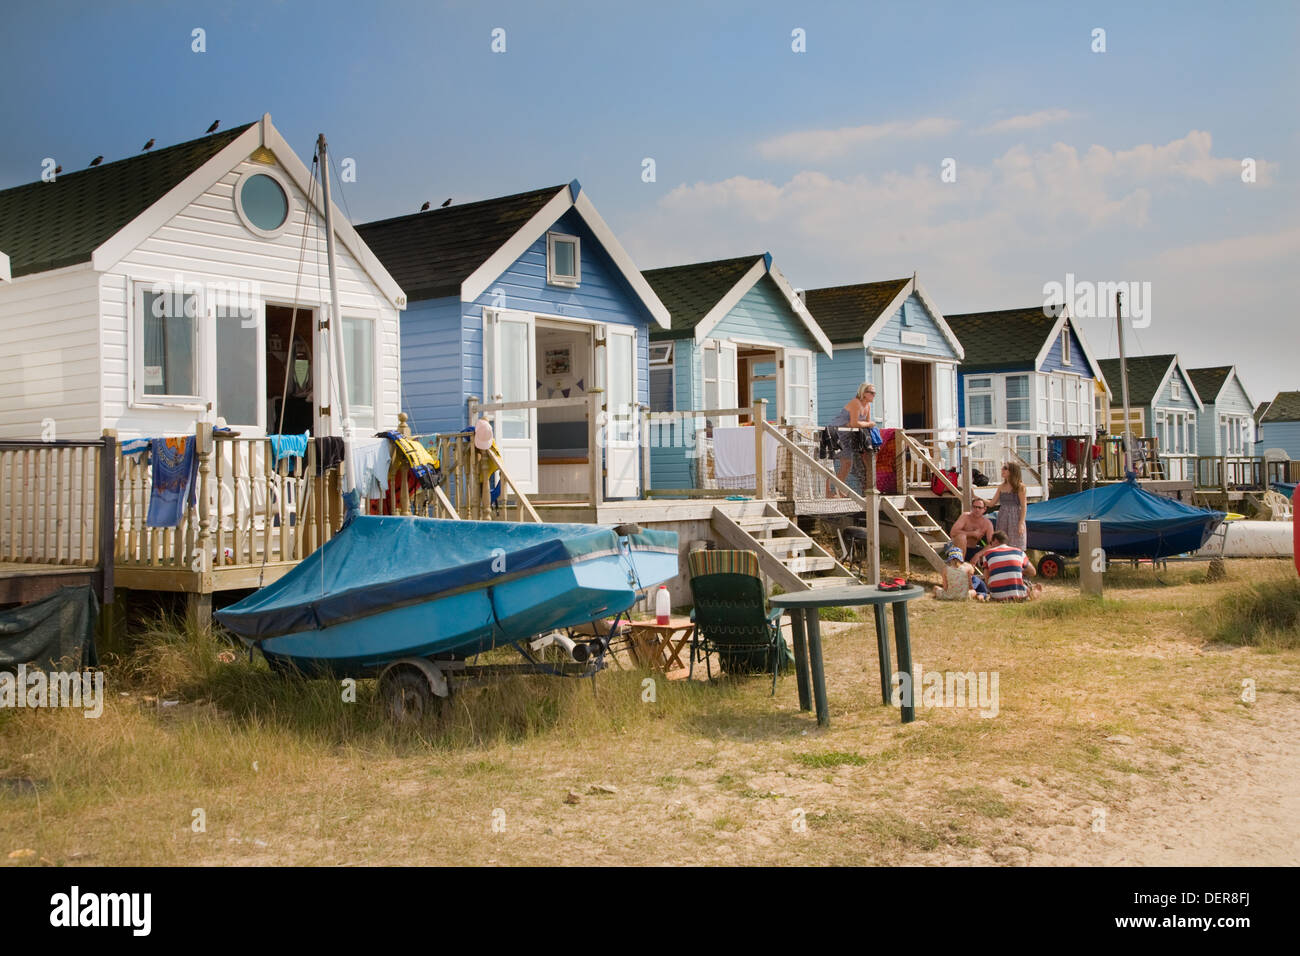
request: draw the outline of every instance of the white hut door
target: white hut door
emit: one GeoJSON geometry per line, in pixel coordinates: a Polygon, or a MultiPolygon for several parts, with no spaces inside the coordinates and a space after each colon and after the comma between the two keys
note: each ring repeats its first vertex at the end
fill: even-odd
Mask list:
{"type": "Polygon", "coordinates": [[[785,349],[782,365],[782,386],[784,406],[779,417],[783,417],[787,423],[796,425],[814,423],[812,370],[812,355],[810,351],[795,349],[785,349]]]}
{"type": "MultiPolygon", "coordinates": [[[[638,498],[640,491],[639,479],[640,473],[638,431],[639,411],[637,406],[638,382],[636,329],[612,324],[606,326],[606,410],[605,435],[606,498],[638,498]]],[[[591,451],[599,454],[599,448],[591,451]]]]}
{"type": "MultiPolygon", "coordinates": [[[[882,380],[879,390],[884,393],[876,399],[882,403],[883,414],[880,420],[882,427],[897,428],[902,427],[901,361],[898,357],[885,356],[881,361],[882,380]]],[[[879,414],[873,407],[873,414],[879,414]]]]}
{"type": "Polygon", "coordinates": [[[936,438],[940,445],[940,454],[946,467],[951,467],[955,461],[955,451],[948,443],[956,441],[957,435],[956,394],[956,374],[954,364],[936,363],[934,367],[935,422],[936,438]]]}
{"type": "MultiPolygon", "coordinates": [[[[484,310],[484,376],[485,404],[521,402],[536,400],[536,377],[534,317],[528,313],[499,310],[484,310]]],[[[536,493],[538,485],[537,420],[535,409],[496,411],[491,417],[496,442],[506,470],[517,489],[526,494],[536,493]]]]}

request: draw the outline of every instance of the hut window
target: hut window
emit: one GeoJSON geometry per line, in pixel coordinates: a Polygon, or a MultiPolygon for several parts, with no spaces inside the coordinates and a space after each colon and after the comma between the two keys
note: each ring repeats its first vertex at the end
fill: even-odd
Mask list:
{"type": "Polygon", "coordinates": [[[548,237],[547,272],[547,284],[573,287],[577,287],[581,282],[580,267],[580,241],[578,237],[549,232],[548,237]]]}
{"type": "Polygon", "coordinates": [[[235,189],[235,205],[237,213],[247,228],[262,238],[274,238],[282,232],[288,222],[290,210],[287,187],[279,176],[267,171],[261,170],[245,174],[237,183],[235,189]]]}
{"type": "Polygon", "coordinates": [[[344,316],[342,320],[343,346],[346,368],[349,412],[359,426],[370,429],[374,424],[374,322],[369,319],[344,316]]]}
{"type": "Polygon", "coordinates": [[[258,388],[258,367],[261,348],[261,321],[259,312],[223,304],[215,309],[216,379],[216,413],[230,425],[257,427],[259,406],[258,395],[266,390],[258,388]]]}
{"type": "Polygon", "coordinates": [[[1176,377],[1171,383],[1171,396],[1173,400],[1181,400],[1181,384],[1176,377]]]}
{"type": "Polygon", "coordinates": [[[1063,365],[1068,366],[1072,365],[1071,356],[1070,330],[1068,324],[1063,327],[1061,346],[1061,360],[1063,365]]]}
{"type": "Polygon", "coordinates": [[[141,285],[137,290],[135,330],[138,356],[136,370],[137,377],[136,398],[143,401],[159,401],[174,399],[196,401],[198,396],[198,296],[194,293],[179,293],[149,285],[141,285]]]}
{"type": "Polygon", "coordinates": [[[990,427],[994,425],[994,403],[992,381],[992,377],[971,377],[966,380],[967,406],[967,420],[971,427],[990,427]]]}

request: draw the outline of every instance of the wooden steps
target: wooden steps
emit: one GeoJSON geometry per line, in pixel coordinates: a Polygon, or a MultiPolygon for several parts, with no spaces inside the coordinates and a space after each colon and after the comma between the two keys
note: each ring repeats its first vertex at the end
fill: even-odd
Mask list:
{"type": "Polygon", "coordinates": [[[787,592],[856,583],[858,579],[814,540],[802,532],[797,525],[771,505],[766,505],[764,514],[733,518],[720,508],[714,507],[711,523],[714,530],[725,543],[734,549],[754,551],[758,556],[761,571],[787,592]]]}
{"type": "Polygon", "coordinates": [[[920,554],[936,570],[942,571],[945,565],[938,549],[949,543],[949,536],[933,517],[910,495],[881,495],[881,514],[895,526],[908,547],[920,554]]]}

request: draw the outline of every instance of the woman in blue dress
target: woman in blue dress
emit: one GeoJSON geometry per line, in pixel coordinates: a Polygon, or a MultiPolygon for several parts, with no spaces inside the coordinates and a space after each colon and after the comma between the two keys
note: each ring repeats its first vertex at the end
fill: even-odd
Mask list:
{"type": "MultiPolygon", "coordinates": [[[[840,481],[845,481],[852,466],[854,455],[861,455],[866,466],[870,469],[870,462],[865,453],[881,446],[882,440],[879,430],[871,416],[873,403],[876,396],[876,387],[868,382],[861,385],[854,396],[826,427],[837,430],[842,451],[838,474],[840,481]]],[[[833,490],[828,481],[827,497],[837,497],[839,493],[833,490]]]]}

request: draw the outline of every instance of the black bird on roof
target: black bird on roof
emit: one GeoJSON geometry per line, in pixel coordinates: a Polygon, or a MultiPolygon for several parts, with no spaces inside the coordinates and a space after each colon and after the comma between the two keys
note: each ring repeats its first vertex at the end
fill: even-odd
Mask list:
{"type": "Polygon", "coordinates": [[[427,211],[431,208],[431,204],[429,201],[425,201],[420,208],[420,211],[427,211]]]}
{"type": "Polygon", "coordinates": [[[148,151],[153,147],[155,143],[155,139],[150,138],[147,143],[143,146],[142,151],[148,151]]]}
{"type": "Polygon", "coordinates": [[[103,160],[104,156],[100,155],[91,160],[88,166],[93,167],[99,165],[103,160]]]}
{"type": "Polygon", "coordinates": [[[218,129],[220,121],[218,120],[212,123],[208,128],[206,132],[208,134],[214,133],[218,129]]]}
{"type": "Polygon", "coordinates": [[[447,208],[451,203],[453,199],[449,198],[442,203],[440,208],[447,208]]]}
{"type": "Polygon", "coordinates": [[[56,176],[62,172],[63,168],[61,165],[58,165],[54,171],[54,173],[56,176]]]}

